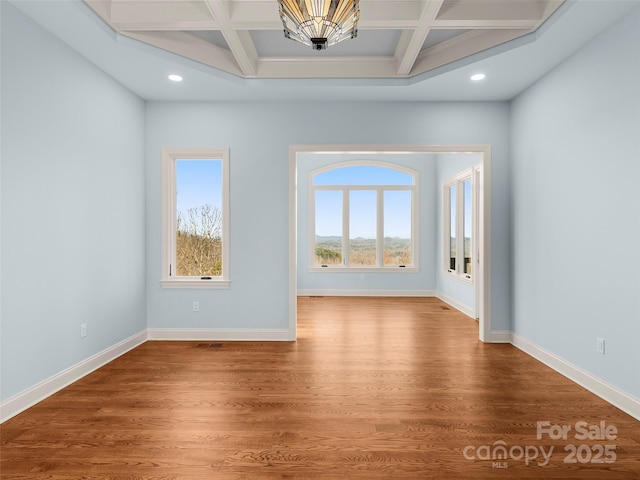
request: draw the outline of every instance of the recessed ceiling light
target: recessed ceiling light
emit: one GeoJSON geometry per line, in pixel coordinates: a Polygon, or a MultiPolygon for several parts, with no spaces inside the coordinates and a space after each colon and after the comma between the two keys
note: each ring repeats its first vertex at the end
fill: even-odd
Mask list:
{"type": "Polygon", "coordinates": [[[478,73],[471,76],[470,79],[473,81],[479,81],[485,79],[486,75],[482,73],[478,73]]]}
{"type": "Polygon", "coordinates": [[[183,79],[180,75],[172,74],[168,76],[168,79],[175,82],[179,82],[183,80],[183,79]]]}

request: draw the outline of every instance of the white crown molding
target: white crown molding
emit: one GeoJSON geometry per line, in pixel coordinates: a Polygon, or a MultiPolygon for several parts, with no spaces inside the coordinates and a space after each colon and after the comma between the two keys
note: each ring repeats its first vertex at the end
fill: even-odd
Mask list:
{"type": "Polygon", "coordinates": [[[126,31],[119,31],[121,35],[140,41],[147,44],[219,69],[237,76],[244,75],[230,50],[217,46],[188,33],[182,32],[169,32],[147,31],[140,32],[126,31]]]}
{"type": "Polygon", "coordinates": [[[480,52],[523,36],[531,32],[527,30],[508,29],[510,30],[472,30],[420,52],[414,62],[411,75],[417,75],[434,69],[480,52]]]}

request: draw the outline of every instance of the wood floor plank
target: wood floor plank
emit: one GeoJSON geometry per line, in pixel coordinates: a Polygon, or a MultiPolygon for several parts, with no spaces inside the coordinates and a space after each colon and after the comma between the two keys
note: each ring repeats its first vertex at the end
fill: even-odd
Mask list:
{"type": "Polygon", "coordinates": [[[254,479],[503,479],[640,479],[640,423],[510,345],[487,345],[478,341],[477,323],[433,298],[300,298],[297,342],[147,342],[0,426],[0,479],[254,479]],[[577,421],[589,426],[609,425],[617,427],[616,439],[575,439],[577,421]],[[537,438],[537,421],[573,428],[566,439],[537,438]],[[491,458],[501,445],[507,448],[508,458],[491,458]],[[597,453],[606,446],[610,461],[597,453]],[[580,451],[572,457],[570,444],[580,451]],[[545,464],[542,453],[551,452],[545,464]]]}

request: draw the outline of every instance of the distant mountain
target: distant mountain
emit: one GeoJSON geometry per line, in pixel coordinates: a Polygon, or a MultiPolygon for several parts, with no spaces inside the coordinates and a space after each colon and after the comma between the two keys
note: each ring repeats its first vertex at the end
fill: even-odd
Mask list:
{"type": "MultiPolygon", "coordinates": [[[[385,237],[384,241],[386,248],[404,248],[410,245],[411,241],[410,239],[397,237],[385,237]]],[[[334,246],[341,245],[342,241],[342,236],[322,236],[316,235],[315,239],[318,246],[334,246]]],[[[376,241],[375,239],[357,237],[350,240],[350,244],[364,246],[375,245],[376,241]]]]}
{"type": "MultiPolygon", "coordinates": [[[[316,235],[316,241],[340,241],[342,240],[342,236],[324,236],[316,235]]],[[[397,236],[395,237],[385,237],[385,240],[387,240],[408,241],[410,239],[398,237],[397,236]]],[[[356,237],[355,241],[356,240],[369,240],[362,237],[356,237]]]]}
{"type": "Polygon", "coordinates": [[[342,240],[342,236],[322,236],[316,235],[315,240],[316,238],[316,242],[323,243],[337,242],[341,242],[342,240]]]}

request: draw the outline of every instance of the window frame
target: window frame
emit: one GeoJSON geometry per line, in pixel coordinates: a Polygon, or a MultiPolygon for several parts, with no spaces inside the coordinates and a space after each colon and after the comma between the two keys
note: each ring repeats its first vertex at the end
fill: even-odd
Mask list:
{"type": "Polygon", "coordinates": [[[477,240],[477,214],[476,181],[477,177],[476,173],[477,167],[471,167],[460,172],[442,183],[442,217],[443,233],[442,266],[445,273],[455,279],[468,284],[474,283],[477,260],[476,244],[477,240]],[[466,215],[465,206],[464,183],[471,180],[471,237],[471,274],[464,273],[465,229],[465,219],[466,215]],[[451,237],[451,187],[456,187],[456,220],[456,270],[450,269],[451,237]],[[462,252],[462,261],[460,261],[459,252],[462,252]]]}
{"type": "Polygon", "coordinates": [[[163,288],[183,288],[216,289],[230,288],[229,223],[229,148],[199,147],[163,147],[161,156],[162,160],[162,213],[161,232],[162,244],[161,277],[160,282],[163,288]],[[222,276],[208,278],[187,276],[175,276],[177,215],[176,208],[176,160],[221,160],[222,164],[221,186],[222,190],[221,194],[222,204],[221,208],[222,218],[222,276]]]}
{"type": "Polygon", "coordinates": [[[335,272],[354,273],[382,272],[389,273],[415,273],[419,271],[418,235],[419,223],[418,201],[419,195],[419,172],[407,167],[393,163],[373,160],[355,160],[351,161],[333,163],[309,172],[309,231],[308,272],[337,273],[335,272]],[[355,190],[376,191],[376,250],[377,265],[369,266],[329,265],[325,267],[319,266],[315,263],[315,234],[316,222],[315,193],[319,190],[333,190],[342,191],[342,254],[344,259],[349,257],[349,229],[350,211],[349,192],[355,190]],[[402,190],[411,192],[411,257],[412,263],[404,266],[394,265],[384,265],[384,191],[402,190]],[[407,174],[413,177],[413,185],[314,185],[314,176],[331,170],[353,166],[367,166],[387,168],[407,174]]]}

